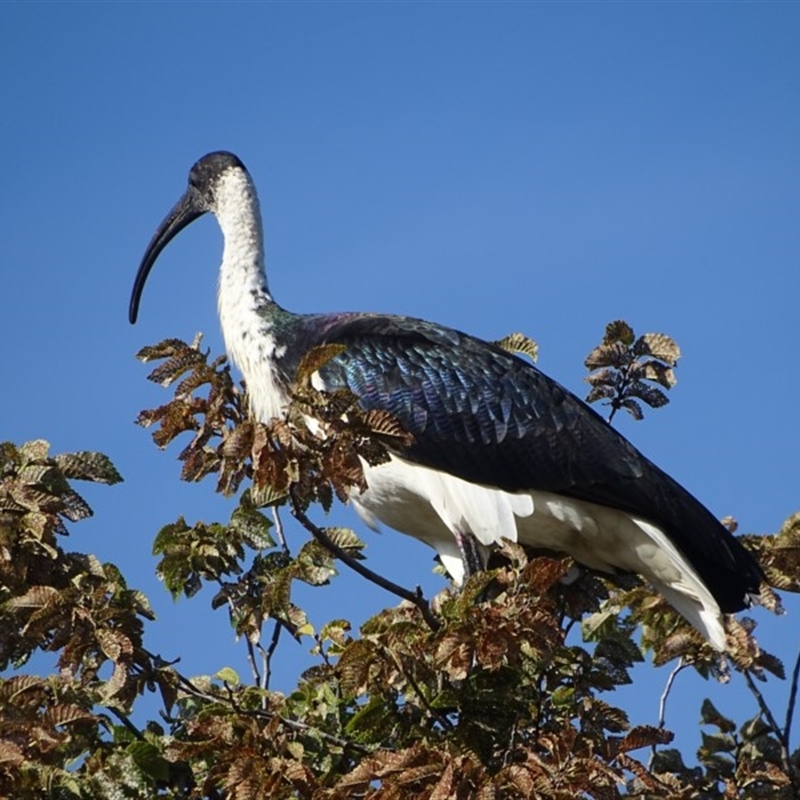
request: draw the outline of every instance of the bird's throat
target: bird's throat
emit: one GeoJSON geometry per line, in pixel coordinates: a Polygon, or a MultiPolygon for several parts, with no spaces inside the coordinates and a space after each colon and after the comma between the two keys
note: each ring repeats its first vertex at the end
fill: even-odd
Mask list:
{"type": "Polygon", "coordinates": [[[248,391],[251,410],[258,419],[265,422],[281,414],[287,402],[287,394],[275,365],[275,359],[282,354],[273,332],[273,316],[276,306],[268,290],[264,266],[263,232],[258,201],[253,184],[245,173],[235,172],[224,179],[233,184],[218,194],[221,199],[216,214],[224,235],[224,249],[218,288],[218,309],[227,353],[244,377],[248,391]]]}

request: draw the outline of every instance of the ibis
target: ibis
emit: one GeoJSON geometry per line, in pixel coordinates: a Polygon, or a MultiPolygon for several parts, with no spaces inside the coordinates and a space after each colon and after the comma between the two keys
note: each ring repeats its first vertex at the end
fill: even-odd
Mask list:
{"type": "Polygon", "coordinates": [[[218,310],[227,353],[245,379],[253,415],[265,422],[283,414],[289,401],[289,388],[303,355],[319,345],[334,343],[344,348],[313,376],[322,390],[350,389],[364,409],[388,410],[413,437],[413,443],[379,466],[365,466],[366,491],[353,490],[352,503],[368,526],[385,525],[434,547],[456,586],[481,567],[503,536],[527,547],[568,554],[585,567],[610,573],[637,573],[645,579],[718,650],[725,650],[724,614],[741,610],[756,601],[764,574],[753,557],[696,498],[648,459],[592,409],[529,362],[495,345],[442,325],[410,317],[369,313],[296,314],[284,309],[271,296],[266,277],[262,221],[254,181],[240,159],[229,151],[207,153],[190,170],[187,190],[158,227],[137,269],[128,316],[135,323],[145,282],[160,253],[177,234],[201,215],[213,213],[222,231],[224,242],[218,288],[218,310]]]}

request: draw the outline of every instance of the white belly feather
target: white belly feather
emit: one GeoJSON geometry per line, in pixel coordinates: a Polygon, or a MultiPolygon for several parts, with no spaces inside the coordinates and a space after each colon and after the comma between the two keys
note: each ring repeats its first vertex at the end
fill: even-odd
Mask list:
{"type": "MultiPolygon", "coordinates": [[[[373,467],[362,461],[368,488],[365,492],[351,491],[351,500],[362,519],[375,530],[380,523],[420,540],[436,550],[453,581],[460,586],[464,578],[464,566],[455,535],[470,533],[486,551],[504,538],[532,548],[565,553],[587,567],[605,572],[624,571],[642,575],[719,650],[726,648],[722,612],[700,577],[663,531],[651,523],[615,509],[543,491],[511,492],[475,484],[392,455],[388,463],[373,467]]],[[[288,399],[268,369],[256,373],[262,381],[249,384],[254,413],[263,420],[279,414],[288,399]]],[[[316,372],[311,381],[318,388],[325,388],[316,372]]],[[[306,419],[312,432],[318,427],[315,419],[306,419]]],[[[241,362],[241,355],[233,351],[234,360],[241,362]]],[[[269,335],[263,339],[272,345],[269,335]]]]}
{"type": "Polygon", "coordinates": [[[392,456],[389,463],[373,467],[364,464],[368,489],[363,493],[353,492],[350,497],[360,516],[374,529],[378,522],[423,541],[436,550],[455,583],[460,585],[464,577],[464,567],[454,534],[470,533],[487,549],[504,538],[530,547],[566,553],[590,568],[608,572],[619,570],[637,573],[649,580],[660,593],[719,649],[724,649],[725,637],[721,612],[718,605],[693,568],[658,526],[621,511],[548,492],[537,491],[513,493],[475,484],[392,456]]]}

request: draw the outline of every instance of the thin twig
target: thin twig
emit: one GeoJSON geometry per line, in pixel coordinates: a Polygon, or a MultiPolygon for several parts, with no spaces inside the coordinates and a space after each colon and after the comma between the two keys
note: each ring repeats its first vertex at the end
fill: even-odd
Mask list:
{"type": "Polygon", "coordinates": [[[291,555],[285,535],[281,518],[279,512],[279,507],[276,505],[272,507],[272,514],[274,522],[275,530],[283,550],[287,555],[291,555]]]}
{"type": "Polygon", "coordinates": [[[417,606],[429,627],[434,631],[438,630],[441,625],[432,612],[428,603],[419,587],[413,592],[398,585],[365,567],[332,541],[325,532],[313,523],[306,515],[297,499],[295,489],[291,488],[290,493],[292,505],[292,512],[295,517],[329,552],[363,577],[397,596],[410,602],[417,606]]]}
{"type": "Polygon", "coordinates": [[[677,675],[685,668],[689,666],[689,662],[685,661],[682,656],[678,663],[669,675],[663,692],[660,699],[658,725],[659,728],[664,728],[665,724],[666,706],[668,698],[677,675]]]}
{"type": "Polygon", "coordinates": [[[515,750],[519,721],[516,717],[511,725],[508,744],[503,755],[503,766],[506,767],[510,762],[515,750]]]}
{"type": "Polygon", "coordinates": [[[112,706],[105,706],[105,708],[119,720],[138,740],[144,740],[144,737],[142,733],[132,722],[127,716],[112,706]]]}
{"type": "MultiPolygon", "coordinates": [[[[259,671],[255,656],[254,647],[248,636],[246,638],[247,646],[247,657],[253,676],[254,684],[259,687],[262,681],[262,677],[259,671]]],[[[231,619],[235,618],[236,607],[232,598],[229,595],[226,599],[229,610],[229,615],[231,619]]],[[[219,586],[224,589],[224,584],[222,580],[218,579],[219,586]]]]}
{"type": "Polygon", "coordinates": [[[439,721],[442,726],[446,729],[452,731],[455,727],[452,721],[444,714],[431,706],[415,679],[407,670],[400,654],[389,653],[426,710],[430,716],[439,721]]]}
{"type": "Polygon", "coordinates": [[[277,719],[285,726],[296,731],[310,731],[322,739],[338,746],[353,749],[368,754],[372,751],[358,743],[330,734],[315,727],[265,710],[251,710],[241,708],[235,701],[229,687],[229,694],[228,698],[217,696],[206,692],[197,687],[193,682],[180,673],[176,672],[179,682],[187,693],[195,697],[215,703],[222,703],[228,705],[237,713],[247,716],[264,719],[277,719]]]}
{"type": "Polygon", "coordinates": [[[789,699],[787,709],[786,721],[784,731],[787,749],[790,744],[790,737],[798,689],[798,683],[800,680],[800,650],[798,654],[794,667],[792,675],[792,681],[790,687],[789,699]]]}
{"type": "Polygon", "coordinates": [[[770,726],[777,735],[782,738],[783,734],[782,730],[775,719],[762,694],[756,685],[749,670],[743,670],[744,677],[749,689],[756,699],[761,712],[766,719],[770,726]]]}
{"type": "Polygon", "coordinates": [[[787,775],[791,775],[791,766],[789,758],[788,744],[785,738],[785,733],[777,723],[762,694],[756,685],[749,670],[743,670],[744,677],[749,689],[756,699],[760,710],[775,734],[780,744],[781,758],[782,766],[787,775]]]}
{"type": "Polygon", "coordinates": [[[262,683],[262,676],[259,671],[255,655],[255,648],[249,637],[245,637],[247,644],[248,661],[252,670],[255,685],[261,687],[262,683]]]}
{"type": "Polygon", "coordinates": [[[331,667],[332,663],[328,655],[325,651],[323,644],[323,640],[321,639],[320,635],[315,633],[314,635],[314,639],[317,645],[319,655],[327,667],[331,667]]]}
{"type": "MultiPolygon", "coordinates": [[[[678,663],[668,676],[666,683],[659,702],[659,710],[658,725],[659,729],[665,728],[666,708],[667,702],[673,686],[678,674],[685,668],[689,666],[691,662],[685,661],[682,656],[678,663]]],[[[648,763],[648,769],[651,769],[654,759],[657,754],[657,745],[653,744],[651,748],[651,754],[648,763]]]]}
{"type": "Polygon", "coordinates": [[[271,665],[271,659],[278,645],[280,635],[283,625],[277,619],[275,621],[270,643],[266,650],[262,647],[262,656],[264,664],[264,671],[262,689],[268,690],[272,674],[271,665]]]}
{"type": "Polygon", "coordinates": [[[616,394],[610,401],[611,411],[608,417],[607,421],[610,425],[616,413],[622,407],[622,403],[625,398],[625,393],[630,381],[629,370],[629,366],[623,366],[618,370],[622,380],[618,380],[615,386],[616,394]]]}

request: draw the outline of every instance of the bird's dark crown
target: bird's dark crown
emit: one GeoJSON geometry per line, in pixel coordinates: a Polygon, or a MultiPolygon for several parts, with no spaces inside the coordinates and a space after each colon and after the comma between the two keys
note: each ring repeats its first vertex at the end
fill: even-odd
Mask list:
{"type": "Polygon", "coordinates": [[[214,186],[219,177],[231,168],[237,168],[247,171],[240,159],[233,153],[226,151],[215,151],[205,155],[192,166],[189,175],[189,185],[203,193],[214,186]]]}

